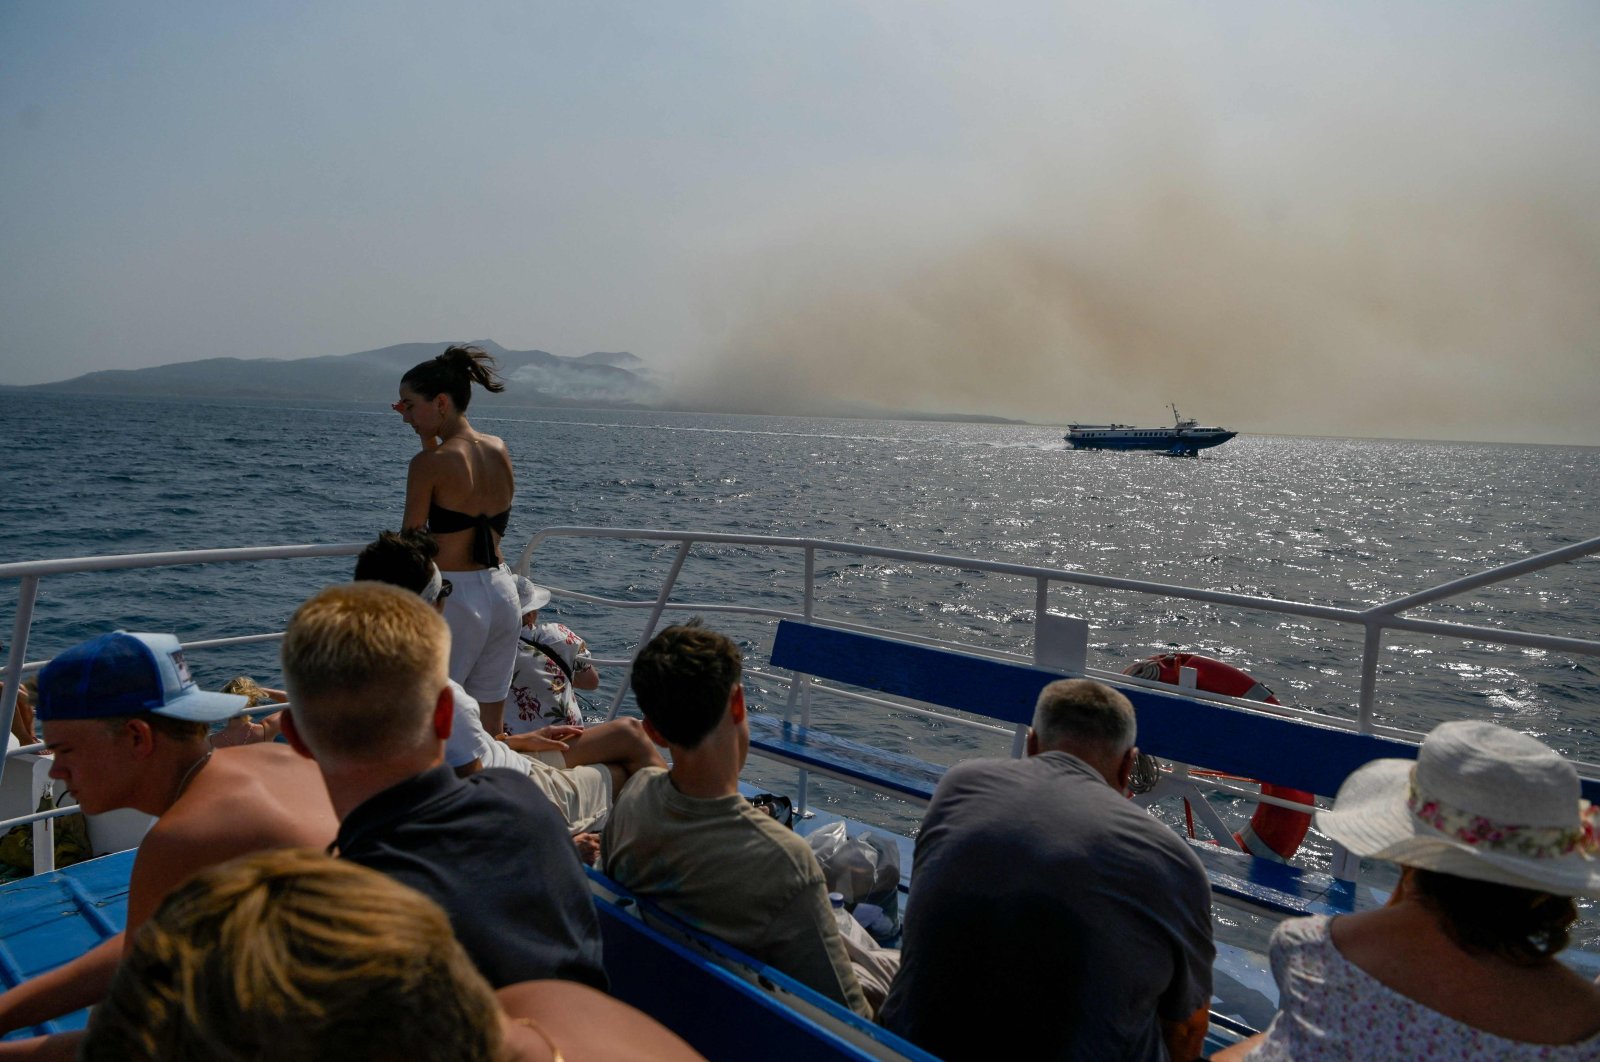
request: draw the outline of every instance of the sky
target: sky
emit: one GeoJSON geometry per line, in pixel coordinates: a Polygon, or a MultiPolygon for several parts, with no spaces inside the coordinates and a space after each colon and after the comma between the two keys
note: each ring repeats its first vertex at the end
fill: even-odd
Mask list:
{"type": "Polygon", "coordinates": [[[418,341],[479,338],[566,355],[628,349],[663,374],[680,403],[712,410],[813,413],[859,408],[989,414],[1033,420],[1162,423],[1166,406],[1246,432],[1600,444],[1600,4],[1436,2],[1016,2],[588,3],[130,3],[10,0],[0,13],[0,385],[221,356],[298,358],[418,341]]]}

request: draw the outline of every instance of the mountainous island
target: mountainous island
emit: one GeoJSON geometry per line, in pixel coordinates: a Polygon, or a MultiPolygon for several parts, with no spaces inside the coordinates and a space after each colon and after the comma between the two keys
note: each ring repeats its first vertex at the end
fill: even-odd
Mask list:
{"type": "MultiPolygon", "coordinates": [[[[405,343],[351,354],[293,359],[219,357],[139,369],[98,371],[64,381],[34,385],[19,389],[62,393],[280,399],[312,399],[393,402],[401,374],[458,341],[405,343]]],[[[661,398],[661,387],[640,358],[626,352],[596,352],[569,358],[538,350],[514,351],[486,339],[468,341],[494,355],[507,388],[500,400],[518,406],[646,407],[661,398]]]]}
{"type": "MultiPolygon", "coordinates": [[[[391,403],[395,400],[399,377],[407,370],[461,340],[410,342],[355,353],[293,359],[217,357],[138,369],[97,371],[63,381],[0,389],[62,393],[136,396],[145,395],[272,400],[319,400],[391,403]]],[[[665,382],[640,358],[629,352],[594,352],[579,356],[561,356],[538,350],[510,350],[489,339],[466,340],[493,355],[507,390],[493,399],[495,405],[513,407],[567,407],[693,411],[671,396],[665,382]]],[[[900,419],[1016,423],[1003,418],[974,414],[890,411],[841,402],[836,408],[815,410],[815,415],[900,419]]],[[[714,412],[761,412],[753,409],[714,412]]]]}

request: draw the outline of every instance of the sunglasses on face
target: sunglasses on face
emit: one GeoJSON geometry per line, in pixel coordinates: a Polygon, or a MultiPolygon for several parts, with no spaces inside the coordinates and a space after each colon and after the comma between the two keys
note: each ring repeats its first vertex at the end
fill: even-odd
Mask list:
{"type": "Polygon", "coordinates": [[[453,585],[449,580],[445,579],[441,581],[440,590],[436,600],[442,601],[448,598],[453,591],[453,585]]]}

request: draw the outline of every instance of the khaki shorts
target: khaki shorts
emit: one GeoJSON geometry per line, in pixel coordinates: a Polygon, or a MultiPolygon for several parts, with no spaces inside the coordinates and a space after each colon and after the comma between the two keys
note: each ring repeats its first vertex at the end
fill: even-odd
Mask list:
{"type": "Polygon", "coordinates": [[[600,828],[609,814],[612,804],[612,786],[610,770],[602,766],[588,765],[566,768],[560,751],[551,750],[525,756],[528,776],[555,805],[568,824],[570,833],[574,835],[600,828]]]}

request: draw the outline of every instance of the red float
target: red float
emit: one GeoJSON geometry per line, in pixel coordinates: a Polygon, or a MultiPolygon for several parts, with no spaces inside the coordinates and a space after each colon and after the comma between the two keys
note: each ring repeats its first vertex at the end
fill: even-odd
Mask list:
{"type": "MultiPolygon", "coordinates": [[[[1197,674],[1196,688],[1202,691],[1274,704],[1280,703],[1270,689],[1242,670],[1219,660],[1189,653],[1171,653],[1151,657],[1133,664],[1124,670],[1124,674],[1178,686],[1183,667],[1193,668],[1197,674]]],[[[1279,862],[1287,862],[1297,851],[1311,824],[1312,814],[1268,803],[1260,803],[1247,825],[1233,837],[1241,849],[1253,855],[1279,862]]],[[[1261,783],[1261,792],[1266,795],[1307,804],[1313,804],[1314,794],[1285,787],[1261,783]]]]}

